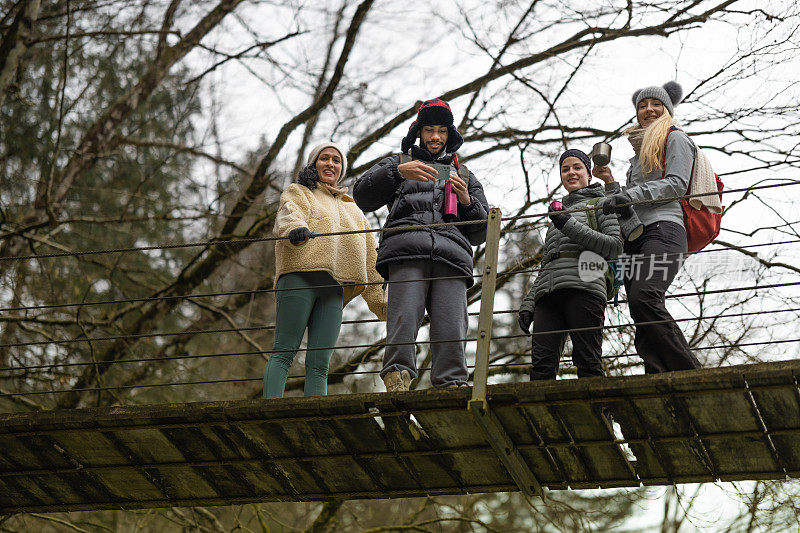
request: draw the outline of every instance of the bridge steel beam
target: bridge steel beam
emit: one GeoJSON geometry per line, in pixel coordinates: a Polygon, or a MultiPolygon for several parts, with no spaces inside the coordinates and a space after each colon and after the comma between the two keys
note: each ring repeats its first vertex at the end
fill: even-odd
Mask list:
{"type": "Polygon", "coordinates": [[[497,457],[506,469],[522,493],[528,496],[537,496],[544,497],[543,489],[518,449],[498,418],[493,414],[486,399],[490,350],[492,334],[493,317],[502,215],[499,208],[492,208],[489,213],[487,225],[487,233],[482,280],[481,305],[479,314],[475,369],[473,377],[472,397],[468,403],[468,410],[490,444],[497,457]]]}

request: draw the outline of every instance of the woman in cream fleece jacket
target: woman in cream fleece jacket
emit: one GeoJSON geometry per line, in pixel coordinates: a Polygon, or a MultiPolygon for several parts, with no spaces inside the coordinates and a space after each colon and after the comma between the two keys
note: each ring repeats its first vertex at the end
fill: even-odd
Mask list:
{"type": "Polygon", "coordinates": [[[363,297],[371,311],[385,321],[386,295],[382,287],[383,280],[376,270],[376,243],[372,232],[327,236],[323,234],[372,229],[362,212],[338,181],[347,169],[344,151],[334,142],[319,144],[311,151],[307,166],[300,172],[297,183],[290,184],[282,194],[273,233],[283,239],[276,242],[276,326],[273,352],[266,366],[263,385],[263,397],[268,398],[282,397],[288,372],[304,333],[308,329],[305,396],[326,395],[329,361],[340,330],[343,306],[358,295],[363,297]]]}

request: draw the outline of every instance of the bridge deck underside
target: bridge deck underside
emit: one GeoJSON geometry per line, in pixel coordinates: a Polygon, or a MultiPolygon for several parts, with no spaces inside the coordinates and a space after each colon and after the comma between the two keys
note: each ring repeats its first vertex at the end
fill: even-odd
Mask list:
{"type": "MultiPolygon", "coordinates": [[[[418,496],[519,490],[467,408],[471,388],[301,398],[108,408],[39,413],[0,414],[0,513],[237,504],[264,501],[297,501],[418,496]]],[[[800,477],[800,360],[658,375],[490,385],[487,403],[541,485],[550,489],[577,489],[800,477]],[[616,438],[610,420],[622,427],[616,438]]]]}

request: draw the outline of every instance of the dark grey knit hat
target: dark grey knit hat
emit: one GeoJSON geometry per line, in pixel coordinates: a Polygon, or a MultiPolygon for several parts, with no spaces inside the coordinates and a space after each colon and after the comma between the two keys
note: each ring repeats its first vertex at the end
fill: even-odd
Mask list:
{"type": "Polygon", "coordinates": [[[592,164],[589,156],[580,150],[576,149],[569,149],[562,153],[559,159],[559,165],[563,164],[563,161],[568,157],[575,157],[583,162],[588,172],[591,173],[592,164]]]}
{"type": "Polygon", "coordinates": [[[683,96],[683,89],[676,81],[670,81],[661,86],[651,86],[640,89],[633,93],[632,100],[636,110],[640,102],[646,98],[655,98],[662,102],[672,116],[674,117],[674,107],[680,103],[683,96]]]}

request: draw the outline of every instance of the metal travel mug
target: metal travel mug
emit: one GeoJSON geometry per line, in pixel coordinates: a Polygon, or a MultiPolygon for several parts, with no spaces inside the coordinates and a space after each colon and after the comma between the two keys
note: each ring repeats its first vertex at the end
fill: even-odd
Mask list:
{"type": "Polygon", "coordinates": [[[610,162],[611,151],[612,149],[610,144],[603,142],[597,142],[593,147],[591,155],[591,159],[596,166],[607,166],[610,162]]]}
{"type": "Polygon", "coordinates": [[[452,183],[449,181],[445,183],[444,190],[443,216],[446,221],[456,220],[457,216],[457,202],[458,204],[457,196],[454,191],[452,183]]]}

